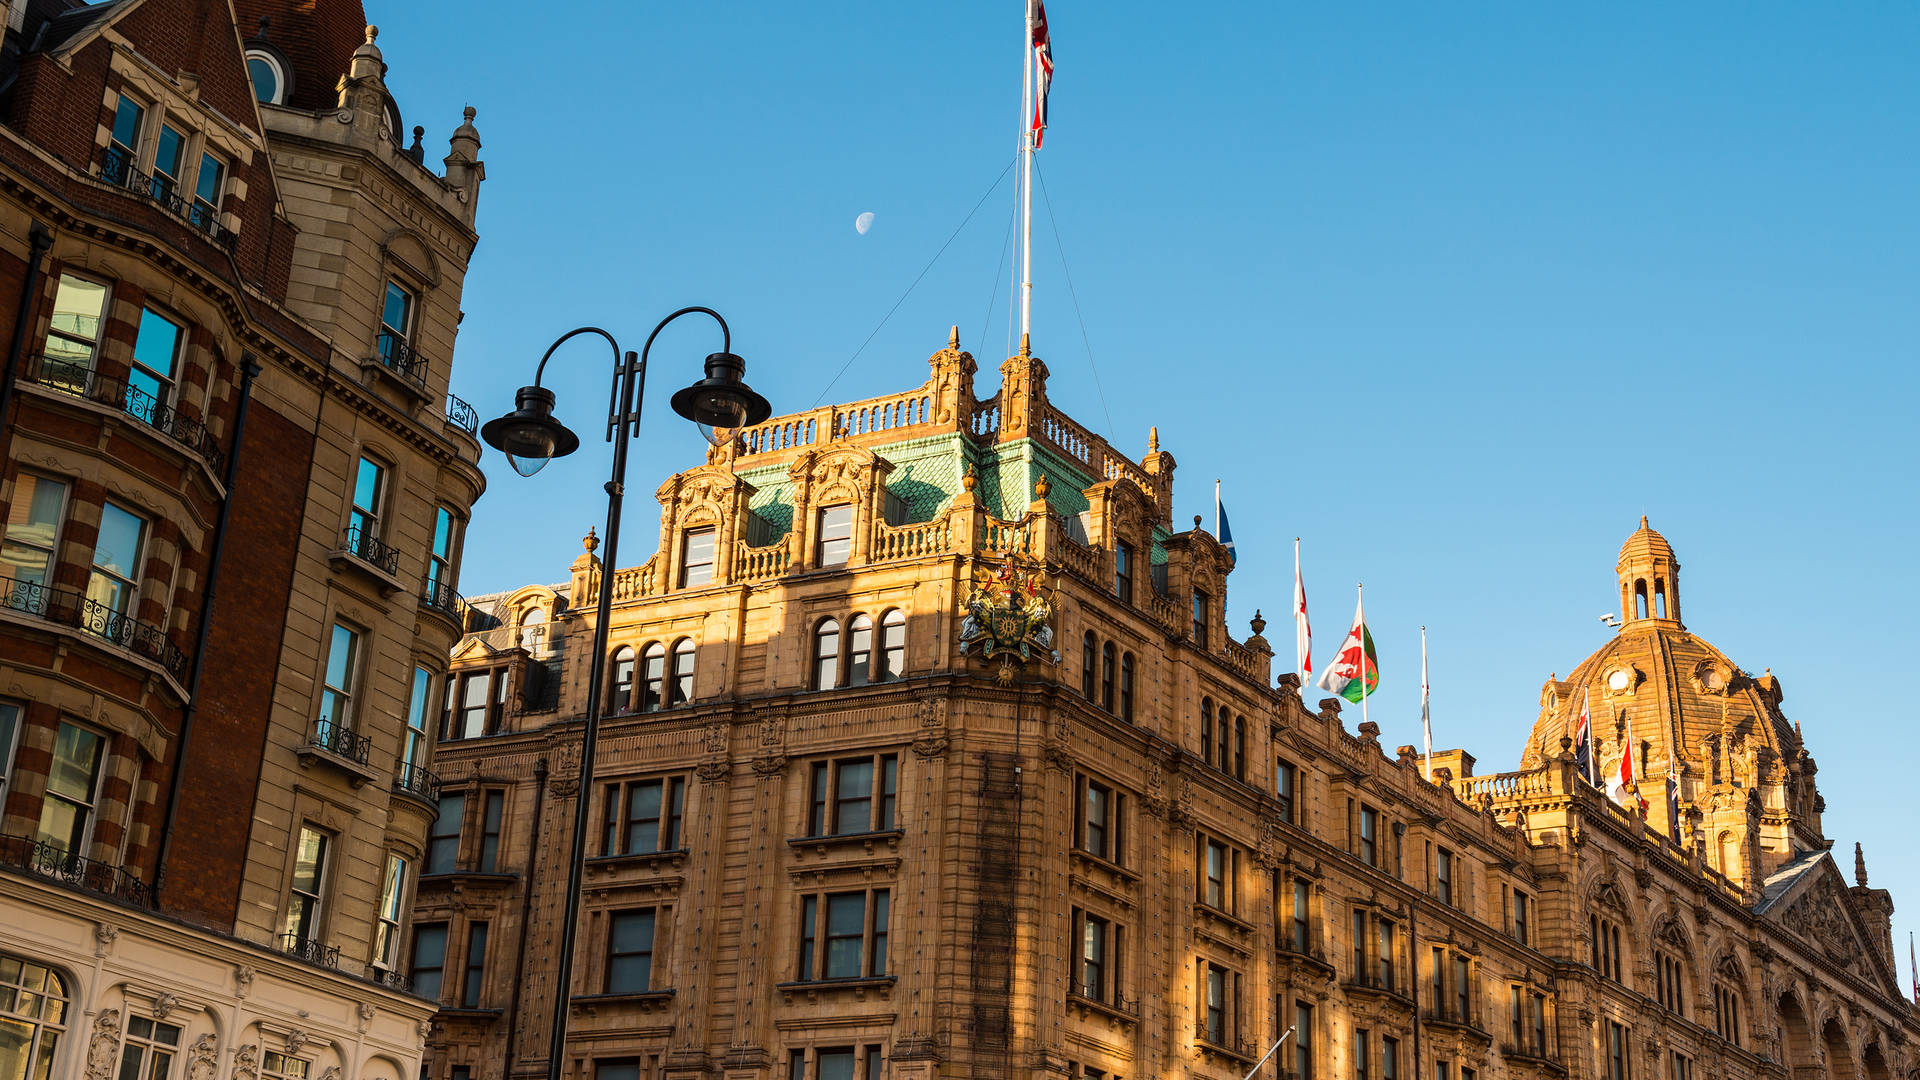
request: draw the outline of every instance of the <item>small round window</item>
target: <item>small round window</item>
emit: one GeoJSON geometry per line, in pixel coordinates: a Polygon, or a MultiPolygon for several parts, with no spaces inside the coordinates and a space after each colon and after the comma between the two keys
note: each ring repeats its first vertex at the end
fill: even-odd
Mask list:
{"type": "Polygon", "coordinates": [[[263,103],[278,104],[284,102],[285,80],[279,63],[269,54],[262,52],[251,52],[247,56],[249,74],[258,100],[263,103]]]}

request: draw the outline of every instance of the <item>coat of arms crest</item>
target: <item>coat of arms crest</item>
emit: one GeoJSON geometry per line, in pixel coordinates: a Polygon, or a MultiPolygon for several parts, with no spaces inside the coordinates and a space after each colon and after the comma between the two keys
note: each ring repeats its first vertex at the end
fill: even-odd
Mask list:
{"type": "Polygon", "coordinates": [[[1052,590],[1043,567],[1009,557],[997,567],[975,563],[971,590],[965,602],[967,613],[960,630],[961,651],[988,661],[998,657],[1002,662],[996,678],[1001,685],[1011,685],[1019,668],[1037,656],[1057,664],[1060,657],[1053,647],[1054,634],[1050,624],[1052,590]]]}

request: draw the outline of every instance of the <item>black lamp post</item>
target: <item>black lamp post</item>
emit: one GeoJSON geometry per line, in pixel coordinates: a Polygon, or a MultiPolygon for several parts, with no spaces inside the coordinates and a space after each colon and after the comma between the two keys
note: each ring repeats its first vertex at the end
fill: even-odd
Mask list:
{"type": "Polygon", "coordinates": [[[539,384],[547,362],[560,345],[579,334],[598,334],[612,346],[615,361],[606,436],[614,445],[612,475],[605,487],[609,500],[581,755],[573,837],[558,961],[548,1069],[549,1080],[561,1080],[570,1007],[570,990],[596,748],[627,457],[627,444],[638,432],[648,352],[661,330],[683,314],[700,313],[713,317],[723,333],[723,349],[705,358],[705,378],[675,393],[670,402],[676,413],[696,423],[722,428],[737,428],[760,423],[770,415],[771,405],[743,381],[744,360],[730,351],[730,332],[724,319],[710,308],[695,306],[676,310],[655,326],[639,355],[624,353],[610,333],[596,327],[580,327],[558,338],[541,358],[533,385],[519,388],[515,411],[484,424],[481,438],[506,455],[515,472],[531,477],[553,458],[570,454],[579,448],[579,437],[553,417],[554,393],[539,384]]]}

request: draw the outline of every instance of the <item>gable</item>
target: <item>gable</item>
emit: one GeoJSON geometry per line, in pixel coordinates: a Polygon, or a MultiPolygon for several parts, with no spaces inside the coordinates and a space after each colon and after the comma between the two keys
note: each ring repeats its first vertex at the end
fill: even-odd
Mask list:
{"type": "Polygon", "coordinates": [[[1824,851],[1776,876],[1767,892],[1773,894],[1756,912],[1775,925],[1806,943],[1813,952],[1882,986],[1890,995],[1901,996],[1896,977],[1855,916],[1838,868],[1824,851]],[[1790,876],[1791,880],[1781,883],[1777,878],[1790,876]]]}

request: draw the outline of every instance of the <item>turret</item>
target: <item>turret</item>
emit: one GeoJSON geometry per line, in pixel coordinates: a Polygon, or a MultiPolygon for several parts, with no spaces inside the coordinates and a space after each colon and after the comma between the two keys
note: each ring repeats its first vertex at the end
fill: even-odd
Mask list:
{"type": "Polygon", "coordinates": [[[1620,587],[1621,617],[1626,626],[1660,624],[1681,627],[1677,576],[1679,565],[1672,548],[1663,536],[1649,527],[1647,517],[1642,515],[1640,528],[1629,537],[1621,549],[1616,566],[1620,587]]]}

